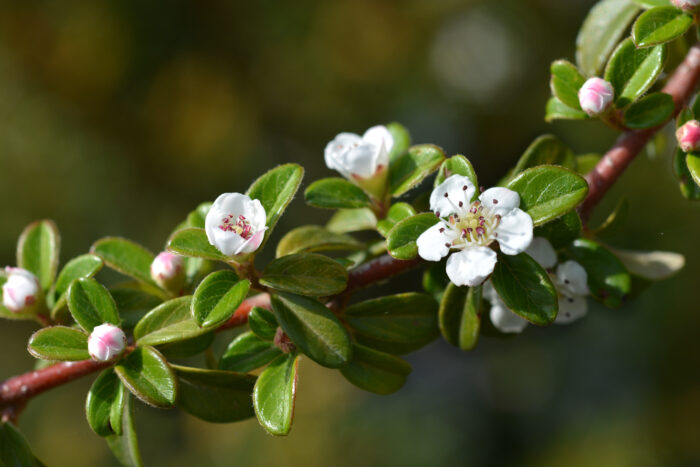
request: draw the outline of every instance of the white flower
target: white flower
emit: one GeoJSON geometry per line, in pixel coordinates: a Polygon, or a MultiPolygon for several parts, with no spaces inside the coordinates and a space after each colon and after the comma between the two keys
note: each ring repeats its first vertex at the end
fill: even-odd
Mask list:
{"type": "Polygon", "coordinates": [[[609,108],[612,103],[614,96],[614,89],[610,83],[600,78],[594,77],[587,80],[579,90],[578,95],[581,108],[590,116],[594,117],[602,114],[609,108]]]}
{"type": "MultiPolygon", "coordinates": [[[[585,270],[579,263],[569,260],[558,265],[555,272],[550,271],[557,265],[557,258],[555,250],[547,239],[538,236],[532,242],[526,252],[545,269],[549,270],[549,274],[558,292],[558,314],[555,320],[556,324],[566,324],[574,321],[584,316],[587,312],[586,296],[590,294],[587,282],[587,274],[585,270]]],[[[484,285],[484,298],[491,303],[490,318],[496,328],[505,333],[519,333],[527,326],[528,321],[511,311],[501,299],[490,281],[484,285]]]]}
{"type": "Polygon", "coordinates": [[[266,212],[259,200],[253,200],[244,194],[236,193],[224,193],[217,198],[206,215],[205,228],[209,242],[225,255],[230,256],[252,253],[259,247],[263,239],[266,228],[266,212]]]}
{"type": "Polygon", "coordinates": [[[440,220],[437,224],[427,230],[417,239],[418,253],[422,258],[431,261],[438,261],[449,254],[453,250],[461,250],[450,255],[447,261],[446,272],[452,282],[460,286],[475,286],[480,284],[493,272],[497,259],[496,252],[489,246],[494,242],[498,242],[501,252],[508,255],[516,255],[522,252],[530,245],[533,235],[533,223],[530,216],[518,208],[521,199],[517,193],[509,189],[498,187],[487,190],[479,196],[478,200],[471,202],[476,190],[468,176],[454,175],[447,179],[433,191],[430,197],[430,208],[440,220]]]}
{"type": "Polygon", "coordinates": [[[3,305],[9,310],[14,313],[27,312],[31,312],[39,302],[41,298],[41,287],[36,277],[30,272],[22,268],[8,267],[6,269],[8,276],[7,282],[2,285],[3,297],[3,305]]]}
{"type": "Polygon", "coordinates": [[[183,256],[168,252],[161,252],[154,260],[150,267],[151,278],[165,289],[177,292],[183,287],[185,281],[184,260],[183,256]]]}
{"type": "Polygon", "coordinates": [[[88,351],[91,357],[97,361],[108,361],[112,360],[123,353],[126,345],[126,337],[123,331],[118,327],[109,323],[105,323],[94,328],[88,339],[88,351]]]}
{"type": "Polygon", "coordinates": [[[671,0],[671,3],[676,7],[685,11],[689,13],[693,13],[697,10],[700,5],[700,0],[671,0]]]}

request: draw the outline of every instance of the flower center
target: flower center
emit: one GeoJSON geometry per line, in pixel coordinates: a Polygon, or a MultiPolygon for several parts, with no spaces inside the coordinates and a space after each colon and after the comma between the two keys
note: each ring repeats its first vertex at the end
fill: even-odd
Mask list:
{"type": "Polygon", "coordinates": [[[246,240],[247,240],[254,235],[253,229],[249,221],[243,215],[239,215],[236,219],[231,213],[228,216],[223,218],[219,227],[222,231],[233,232],[239,235],[246,240]]]}
{"type": "Polygon", "coordinates": [[[454,206],[457,213],[450,216],[447,221],[448,227],[459,235],[456,238],[449,247],[464,248],[471,245],[487,246],[495,240],[498,236],[496,229],[500,222],[501,216],[492,212],[489,208],[484,206],[478,199],[470,204],[466,200],[466,187],[465,190],[465,201],[459,201],[455,204],[454,200],[450,199],[447,193],[444,195],[450,202],[454,206]]]}

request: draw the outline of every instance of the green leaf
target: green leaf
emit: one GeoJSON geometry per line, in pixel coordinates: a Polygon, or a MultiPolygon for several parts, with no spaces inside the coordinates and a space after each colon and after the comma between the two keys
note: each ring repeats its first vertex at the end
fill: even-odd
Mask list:
{"type": "Polygon", "coordinates": [[[656,127],[661,125],[671,118],[675,109],[674,101],[670,95],[663,93],[654,93],[646,96],[631,105],[624,113],[623,120],[625,126],[632,129],[643,129],[656,127]]]}
{"type": "Polygon", "coordinates": [[[630,292],[631,282],[629,273],[619,259],[603,246],[591,240],[585,239],[577,239],[570,247],[568,251],[572,258],[583,266],[587,273],[588,279],[588,285],[592,296],[606,305],[612,307],[619,307],[630,292]]]}
{"type": "Polygon", "coordinates": [[[278,290],[309,296],[329,296],[342,292],[346,287],[348,276],[346,269],[336,261],[325,256],[312,253],[299,253],[278,258],[267,265],[259,281],[263,285],[278,290]]]}
{"type": "Polygon", "coordinates": [[[2,422],[0,425],[0,465],[11,467],[42,467],[44,464],[39,461],[33,454],[29,445],[23,435],[9,422],[2,422]]]}
{"type": "Polygon", "coordinates": [[[262,339],[267,340],[273,340],[277,330],[278,326],[277,320],[272,312],[266,309],[259,307],[253,307],[248,316],[248,323],[252,332],[262,339]]]}
{"type": "Polygon", "coordinates": [[[234,271],[224,270],[209,274],[198,286],[194,293],[191,304],[192,315],[199,326],[207,328],[215,327],[227,321],[233,314],[245,298],[250,288],[250,280],[240,280],[234,271]]]}
{"type": "Polygon", "coordinates": [[[439,325],[442,335],[449,343],[466,351],[473,349],[477,345],[481,322],[482,285],[470,288],[464,287],[459,287],[450,282],[440,303],[439,314],[439,325]]]}
{"type": "Polygon", "coordinates": [[[514,176],[526,169],[542,165],[559,165],[573,170],[577,167],[573,154],[569,148],[555,136],[551,135],[544,135],[537,138],[525,151],[517,163],[513,171],[514,176]]]}
{"type": "Polygon", "coordinates": [[[211,331],[188,339],[170,343],[158,345],[158,349],[161,354],[169,360],[174,359],[183,359],[197,355],[205,351],[213,344],[216,335],[215,331],[211,331]]]}
{"type": "Polygon", "coordinates": [[[219,369],[240,372],[248,372],[264,366],[274,359],[282,353],[272,342],[263,340],[251,332],[246,332],[237,336],[229,345],[226,351],[222,356],[219,362],[219,369]]]}
{"type": "Polygon", "coordinates": [[[117,306],[122,322],[123,329],[132,329],[137,323],[146,313],[162,303],[162,299],[153,295],[143,288],[139,282],[128,282],[117,285],[109,290],[117,306]]]}
{"type": "Polygon", "coordinates": [[[438,306],[434,299],[428,295],[416,293],[404,293],[365,301],[348,307],[344,315],[344,319],[351,327],[358,341],[377,349],[392,353],[404,353],[419,349],[436,339],[439,335],[438,320],[438,306]]]}
{"type": "MultiPolygon", "coordinates": [[[[115,413],[114,417],[121,425],[121,417],[124,401],[124,392],[122,388],[122,383],[111,368],[102,372],[94,382],[87,396],[85,409],[87,417],[88,423],[94,432],[100,436],[104,437],[117,432],[112,427],[112,418],[113,406],[115,413]]],[[[118,430],[123,429],[119,425],[118,430]]]]}
{"type": "Polygon", "coordinates": [[[430,227],[439,221],[433,213],[421,213],[398,222],[387,234],[387,250],[392,257],[402,260],[409,260],[415,258],[418,254],[418,248],[416,244],[417,238],[430,227]]]}
{"type": "Polygon", "coordinates": [[[47,220],[33,222],[27,226],[20,236],[17,248],[17,263],[18,267],[28,270],[36,276],[42,288],[47,291],[55,279],[58,265],[60,245],[60,236],[57,228],[53,221],[47,220]]]}
{"type": "MultiPolygon", "coordinates": [[[[434,187],[438,186],[447,179],[450,175],[460,175],[467,176],[472,182],[475,187],[479,187],[477,176],[470,161],[464,155],[454,155],[442,163],[435,178],[434,187]]],[[[475,197],[479,195],[476,193],[475,197]]]]}
{"type": "Polygon", "coordinates": [[[211,202],[205,202],[200,204],[197,208],[188,215],[186,223],[188,227],[200,228],[204,229],[206,217],[213,203],[211,202]]]}
{"type": "Polygon", "coordinates": [[[71,282],[76,279],[92,277],[103,268],[103,261],[97,256],[90,254],[84,254],[69,261],[63,268],[59,274],[54,287],[56,297],[59,297],[66,292],[71,282]]]}
{"type": "Polygon", "coordinates": [[[173,371],[169,366],[163,356],[151,346],[138,347],[128,355],[120,360],[114,369],[118,376],[129,391],[145,403],[158,407],[168,407],[174,405],[177,397],[177,385],[173,371]]]}
{"type": "Polygon", "coordinates": [[[411,141],[410,135],[408,131],[404,126],[397,122],[393,122],[386,125],[386,126],[393,139],[393,146],[390,153],[390,164],[409,149],[411,141]]]}
{"type": "Polygon", "coordinates": [[[196,228],[189,228],[180,230],[174,233],[168,241],[167,250],[184,256],[202,258],[208,260],[228,262],[229,258],[222,253],[214,246],[209,243],[206,233],[204,229],[196,228]]]}
{"type": "Polygon", "coordinates": [[[694,201],[700,200],[700,186],[694,180],[687,164],[687,156],[680,148],[676,148],[673,160],[673,167],[674,173],[679,182],[679,187],[682,194],[685,198],[694,201]]]}
{"type": "Polygon", "coordinates": [[[551,74],[550,87],[553,95],[566,106],[576,110],[581,110],[578,96],[578,92],[585,82],[585,79],[576,66],[566,60],[558,60],[553,62],[550,68],[551,74]]]}
{"type": "Polygon", "coordinates": [[[61,326],[55,326],[37,330],[31,337],[28,344],[28,352],[37,358],[49,360],[78,361],[91,359],[88,350],[88,335],[82,331],[72,328],[61,326]]]}
{"type": "MultiPolygon", "coordinates": [[[[110,426],[115,434],[120,436],[124,434],[123,425],[124,409],[130,394],[119,380],[116,394],[110,408],[109,419],[110,426]]],[[[112,374],[116,378],[118,378],[112,370],[112,374]]]]}
{"type": "Polygon", "coordinates": [[[700,185],[700,153],[688,153],[686,156],[686,161],[688,172],[691,176],[696,185],[700,185]]]}
{"type": "Polygon", "coordinates": [[[399,203],[393,204],[387,213],[386,218],[381,220],[377,224],[377,229],[382,236],[386,236],[391,229],[400,221],[404,219],[415,215],[416,213],[415,209],[408,203],[401,202],[399,203]]]}
{"type": "Polygon", "coordinates": [[[440,261],[428,265],[424,272],[422,282],[423,289],[434,297],[436,301],[440,302],[448,284],[451,283],[446,274],[445,267],[446,266],[445,261],[440,261]]]}
{"type": "Polygon", "coordinates": [[[661,6],[665,6],[669,5],[669,0],[633,0],[635,3],[642,7],[646,9],[648,9],[661,6]]]}
{"type": "Polygon", "coordinates": [[[574,109],[566,105],[554,96],[547,101],[545,111],[545,121],[549,123],[555,120],[584,120],[590,118],[587,114],[581,110],[574,109]]]}
{"type": "Polygon", "coordinates": [[[93,328],[105,323],[109,323],[120,326],[120,319],[115,302],[106,288],[93,279],[89,278],[82,278],[72,282],[67,291],[66,296],[69,309],[75,321],[88,333],[92,332],[93,328]]]}
{"type": "Polygon", "coordinates": [[[130,277],[157,287],[150,274],[150,266],[154,259],[154,255],[142,246],[129,240],[116,237],[108,237],[97,241],[92,247],[90,252],[103,259],[107,266],[130,277]]]}
{"type": "Polygon", "coordinates": [[[143,465],[139,451],[138,444],[133,422],[133,414],[131,397],[126,394],[124,401],[122,420],[122,435],[111,435],[106,438],[107,444],[119,462],[128,467],[140,467],[143,465]]]}
{"type": "Polygon", "coordinates": [[[321,208],[339,209],[346,208],[350,209],[367,207],[371,205],[371,201],[367,194],[360,188],[356,185],[342,178],[332,177],[334,178],[325,178],[312,183],[306,190],[304,195],[307,203],[310,205],[321,208]]]}
{"type": "Polygon", "coordinates": [[[298,365],[300,357],[292,354],[279,356],[260,374],[253,391],[253,404],[258,420],[265,430],[274,435],[287,435],[290,431],[293,418],[298,376],[298,365]]]}
{"type": "Polygon", "coordinates": [[[491,279],[496,290],[503,301],[508,308],[523,318],[537,325],[548,325],[555,320],[558,310],[558,295],[546,271],[533,259],[528,255],[524,253],[512,256],[499,253],[498,260],[491,279]]]}
{"type": "Polygon", "coordinates": [[[585,175],[592,171],[600,160],[601,156],[598,154],[590,153],[576,156],[577,166],[577,172],[582,175],[585,175]]]}
{"type": "Polygon", "coordinates": [[[432,144],[411,146],[406,153],[399,157],[390,165],[389,172],[390,189],[392,196],[396,197],[400,196],[416,186],[439,167],[446,157],[444,151],[439,147],[432,144]]]}
{"type": "Polygon", "coordinates": [[[599,76],[610,54],[626,32],[629,25],[641,9],[628,0],[604,0],[597,3],[589,12],[577,37],[576,61],[585,76],[599,76]]]}
{"type": "Polygon", "coordinates": [[[402,359],[393,355],[377,351],[355,343],[353,351],[353,357],[351,361],[340,369],[344,377],[353,384],[360,388],[373,393],[384,395],[394,393],[404,385],[408,376],[412,370],[411,365],[402,359]]]}
{"type": "Polygon", "coordinates": [[[529,214],[536,226],[545,223],[563,215],[572,210],[585,199],[588,192],[588,185],[584,178],[572,171],[564,168],[552,166],[539,166],[525,170],[508,183],[506,187],[519,193],[521,199],[520,208],[529,214]]]}
{"type": "Polygon", "coordinates": [[[647,47],[668,42],[681,36],[688,30],[693,23],[692,17],[679,9],[672,6],[662,6],[653,8],[648,10],[638,17],[632,28],[632,38],[637,47],[647,47]]]}
{"type": "Polygon", "coordinates": [[[580,217],[575,211],[571,211],[563,216],[545,224],[534,228],[533,237],[543,237],[549,240],[552,245],[555,249],[560,249],[566,247],[577,238],[579,238],[582,230],[582,223],[580,217]]]}
{"type": "Polygon", "coordinates": [[[246,419],[255,415],[251,397],[256,381],[256,376],[226,371],[206,370],[173,365],[173,369],[178,380],[178,394],[177,405],[187,412],[203,420],[213,423],[228,423],[246,419]]]}
{"type": "Polygon", "coordinates": [[[280,217],[284,212],[296,193],[300,185],[304,175],[304,169],[297,164],[292,163],[281,165],[267,172],[260,177],[251,185],[246,194],[253,199],[258,199],[264,208],[267,215],[267,220],[266,224],[268,228],[265,234],[265,238],[261,246],[265,244],[280,217]]]}
{"type": "Polygon", "coordinates": [[[297,295],[279,293],[271,296],[272,306],[281,327],[298,348],[319,364],[331,368],[337,368],[348,362],[351,358],[352,348],[348,333],[336,316],[326,307],[315,300],[297,295]]]}
{"type": "Polygon", "coordinates": [[[589,228],[590,232],[595,236],[599,236],[613,232],[616,230],[623,224],[627,217],[629,204],[625,198],[621,198],[615,208],[601,224],[601,225],[595,228],[589,228]]]}
{"type": "Polygon", "coordinates": [[[276,253],[276,257],[282,257],[291,254],[302,252],[350,250],[357,250],[363,248],[363,244],[352,237],[351,236],[333,232],[321,226],[313,225],[307,225],[292,230],[285,235],[280,241],[277,246],[276,253]]]}
{"type": "Polygon", "coordinates": [[[343,233],[360,231],[365,230],[375,230],[377,222],[375,214],[368,208],[360,208],[358,209],[342,209],[333,214],[326,227],[329,231],[337,233],[343,233]]]}
{"type": "Polygon", "coordinates": [[[165,302],[148,313],[140,320],[134,329],[134,336],[139,345],[157,345],[187,340],[207,333],[212,328],[201,328],[191,315],[192,296],[184,296],[165,302]]]}
{"type": "Polygon", "coordinates": [[[637,49],[631,38],[626,38],[616,49],[607,65],[605,72],[605,80],[611,83],[614,89],[616,107],[623,108],[635,101],[649,89],[656,81],[663,69],[667,54],[667,47],[663,45],[647,48],[637,49]]]}

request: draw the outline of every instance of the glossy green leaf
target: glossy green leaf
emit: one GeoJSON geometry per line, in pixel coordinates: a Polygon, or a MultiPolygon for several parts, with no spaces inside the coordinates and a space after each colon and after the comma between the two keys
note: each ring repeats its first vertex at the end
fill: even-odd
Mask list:
{"type": "Polygon", "coordinates": [[[393,145],[390,152],[390,163],[391,163],[408,150],[410,146],[411,140],[409,132],[404,126],[397,122],[393,122],[385,125],[392,136],[393,140],[393,145]]]}
{"type": "Polygon", "coordinates": [[[159,407],[168,407],[174,405],[177,397],[177,384],[172,370],[162,355],[152,347],[144,346],[137,348],[127,356],[121,359],[114,369],[121,380],[131,393],[147,404],[159,407]]]}
{"type": "Polygon", "coordinates": [[[24,437],[11,422],[2,422],[0,425],[0,465],[10,467],[43,467],[44,465],[34,456],[29,445],[24,437]]]}
{"type": "MultiPolygon", "coordinates": [[[[104,437],[117,432],[112,427],[112,418],[113,406],[116,406],[114,418],[121,424],[121,415],[124,401],[124,393],[121,382],[113,370],[110,368],[102,372],[94,382],[87,396],[85,409],[87,417],[88,423],[94,432],[100,436],[104,437]]],[[[121,425],[117,429],[122,429],[121,425]]]]}
{"type": "Polygon", "coordinates": [[[159,344],[157,347],[158,351],[168,360],[177,359],[182,359],[191,357],[200,354],[208,349],[213,343],[217,333],[213,330],[203,334],[183,340],[164,344],[159,344]]]}
{"type": "Polygon", "coordinates": [[[558,165],[563,166],[572,170],[576,168],[576,163],[572,152],[564,143],[555,136],[551,135],[544,135],[537,138],[525,151],[517,163],[513,171],[514,176],[526,169],[542,165],[558,165]]]}
{"type": "MultiPolygon", "coordinates": [[[[109,422],[113,432],[120,437],[124,432],[123,421],[125,405],[130,396],[124,385],[119,381],[115,396],[110,408],[109,418],[109,422]]],[[[116,378],[116,373],[111,372],[116,378]]]]}
{"type": "Polygon", "coordinates": [[[534,237],[543,237],[549,240],[552,245],[555,249],[560,249],[566,247],[577,238],[579,238],[582,230],[582,222],[579,215],[574,210],[557,219],[535,228],[533,233],[534,237]]]}
{"type": "Polygon", "coordinates": [[[358,341],[378,350],[394,353],[407,353],[418,349],[433,341],[439,336],[438,320],[438,304],[430,295],[415,293],[404,293],[365,301],[351,306],[346,309],[343,320],[350,325],[358,341]]]}
{"type": "Polygon", "coordinates": [[[587,114],[581,110],[574,109],[566,105],[554,96],[547,101],[545,109],[545,121],[549,123],[555,120],[584,120],[589,118],[587,114]]]}
{"type": "Polygon", "coordinates": [[[433,213],[421,213],[398,222],[389,232],[387,236],[387,250],[392,257],[402,260],[409,260],[415,258],[418,254],[418,248],[416,244],[417,238],[430,227],[439,221],[433,213]]]}
{"type": "Polygon", "coordinates": [[[59,274],[54,287],[56,297],[59,297],[66,292],[71,282],[76,279],[92,277],[103,268],[103,261],[98,256],[90,254],[84,254],[69,261],[63,268],[59,274]]]}
{"type": "Polygon", "coordinates": [[[60,236],[57,228],[53,221],[47,220],[34,222],[26,227],[20,236],[17,247],[17,266],[33,273],[38,279],[42,289],[48,290],[55,279],[58,266],[60,243],[60,236]]]}
{"type": "Polygon", "coordinates": [[[552,166],[539,166],[525,170],[508,183],[507,188],[516,191],[520,196],[521,201],[520,208],[529,214],[536,226],[545,223],[563,215],[572,210],[585,199],[588,192],[588,186],[584,178],[572,171],[564,168],[552,166]]]}
{"type": "Polygon", "coordinates": [[[459,287],[451,282],[447,287],[440,303],[439,314],[439,325],[442,335],[449,343],[466,351],[473,349],[477,345],[481,322],[482,287],[459,287]]]}
{"type": "Polygon", "coordinates": [[[700,200],[700,186],[694,180],[689,170],[687,162],[687,156],[680,148],[676,148],[673,159],[673,167],[674,173],[679,182],[679,187],[682,195],[687,199],[693,201],[700,200]]]}
{"type": "Polygon", "coordinates": [[[434,187],[436,187],[446,180],[450,175],[460,175],[467,176],[472,182],[475,187],[479,187],[477,176],[470,161],[464,155],[454,155],[442,163],[435,178],[434,187]]]}
{"type": "Polygon", "coordinates": [[[604,66],[613,50],[626,32],[629,25],[641,9],[629,0],[604,0],[597,3],[589,12],[577,37],[576,62],[585,76],[599,76],[603,70],[604,66]]]}
{"type": "Polygon", "coordinates": [[[199,326],[192,316],[191,310],[192,296],[184,296],[165,302],[149,312],[138,323],[134,329],[134,335],[139,345],[157,345],[181,341],[199,336],[208,332],[211,328],[203,328],[199,326]]]}
{"type": "Polygon", "coordinates": [[[253,404],[258,420],[265,430],[274,435],[287,435],[290,431],[293,418],[298,376],[299,357],[292,354],[279,356],[259,376],[253,391],[253,404]]]}
{"type": "Polygon", "coordinates": [[[196,228],[188,228],[175,232],[168,241],[167,248],[170,251],[184,256],[202,258],[208,260],[228,262],[229,258],[222,253],[215,247],[209,243],[206,233],[204,229],[196,228]]]}
{"type": "Polygon", "coordinates": [[[696,185],[700,185],[700,153],[688,153],[686,156],[686,161],[688,172],[691,176],[696,185]]]}
{"type": "Polygon", "coordinates": [[[521,317],[537,325],[547,325],[553,322],[557,315],[558,309],[558,295],[546,271],[533,259],[528,255],[524,253],[512,256],[499,253],[497,263],[491,278],[493,285],[506,306],[521,317]]]}
{"type": "Polygon", "coordinates": [[[104,323],[109,323],[120,326],[120,319],[115,302],[106,288],[93,279],[89,278],[84,278],[73,281],[66,292],[66,297],[69,309],[74,319],[82,328],[88,332],[92,332],[93,328],[104,323]]]}
{"type": "Polygon", "coordinates": [[[424,271],[422,282],[423,289],[434,297],[437,302],[441,301],[444,291],[450,282],[445,270],[445,261],[439,261],[441,262],[430,263],[424,271]]]}
{"type": "Polygon", "coordinates": [[[351,357],[352,349],[350,338],[346,330],[336,316],[326,307],[315,300],[297,295],[279,293],[271,296],[271,301],[273,309],[281,327],[299,349],[319,364],[331,368],[337,368],[348,362],[351,357]]]}
{"type": "Polygon", "coordinates": [[[150,266],[154,259],[154,255],[143,247],[129,240],[116,237],[108,237],[97,241],[91,248],[91,252],[103,259],[107,266],[126,275],[157,287],[150,274],[150,266]]]}
{"type": "Polygon", "coordinates": [[[109,290],[116,304],[119,314],[122,319],[123,328],[128,329],[133,328],[142,317],[148,312],[162,303],[162,299],[148,292],[152,289],[142,287],[142,284],[138,282],[128,282],[117,285],[109,290]]]}
{"type": "Polygon", "coordinates": [[[82,331],[72,328],[61,326],[54,326],[41,329],[35,332],[31,337],[28,344],[28,352],[37,358],[50,360],[77,361],[91,359],[88,350],[88,335],[82,331]]]}
{"type": "Polygon", "coordinates": [[[576,110],[581,110],[578,95],[579,89],[583,86],[585,79],[576,66],[566,60],[558,60],[553,62],[550,68],[551,75],[550,86],[552,94],[565,105],[576,110]]]}
{"type": "Polygon", "coordinates": [[[676,38],[681,36],[689,29],[693,22],[692,16],[688,15],[679,9],[672,6],[662,6],[653,8],[648,10],[638,17],[632,28],[632,38],[637,47],[647,47],[668,42],[676,38]]]}
{"type": "Polygon", "coordinates": [[[296,228],[287,233],[280,241],[277,246],[276,253],[276,257],[280,257],[301,252],[328,251],[335,251],[339,250],[344,251],[361,249],[365,245],[348,235],[333,232],[321,226],[313,225],[308,225],[296,228]]]}
{"type": "Polygon", "coordinates": [[[359,208],[357,209],[343,209],[336,211],[326,225],[327,229],[332,232],[340,233],[355,232],[365,230],[375,230],[377,222],[375,214],[368,208],[359,208]]]}
{"type": "Polygon", "coordinates": [[[205,202],[200,204],[197,208],[188,215],[186,223],[188,227],[200,228],[205,229],[205,224],[206,216],[211,208],[213,202],[205,202]]]}
{"type": "Polygon", "coordinates": [[[661,6],[668,6],[669,4],[669,0],[631,0],[633,1],[640,6],[646,9],[648,9],[661,6]]]}
{"type": "Polygon", "coordinates": [[[230,270],[222,270],[209,274],[198,286],[194,293],[191,304],[192,315],[195,321],[199,326],[207,328],[215,327],[229,319],[245,298],[250,288],[250,280],[240,280],[236,273],[230,270]]]}
{"type": "Polygon", "coordinates": [[[367,207],[371,205],[370,199],[364,191],[356,185],[342,178],[335,177],[333,178],[324,178],[313,183],[306,189],[304,194],[307,203],[315,207],[337,209],[346,208],[350,209],[367,207]]]}
{"type": "Polygon", "coordinates": [[[256,381],[255,376],[227,371],[207,370],[174,365],[172,366],[178,381],[178,394],[177,405],[187,412],[203,420],[213,423],[228,423],[246,419],[255,415],[251,397],[256,381]]]}
{"type": "Polygon", "coordinates": [[[626,127],[633,129],[641,129],[652,128],[661,125],[671,118],[675,109],[674,101],[670,95],[663,93],[654,93],[646,96],[631,105],[625,112],[623,118],[623,122],[626,127]]]}
{"type": "Polygon", "coordinates": [[[415,215],[416,213],[415,209],[408,203],[401,202],[393,204],[387,213],[386,217],[377,223],[377,229],[382,236],[386,236],[391,229],[399,222],[404,219],[415,215]]]}
{"type": "Polygon", "coordinates": [[[135,430],[133,420],[132,400],[127,393],[124,399],[124,404],[122,418],[122,435],[111,435],[106,438],[107,443],[112,452],[122,465],[129,467],[141,467],[143,464],[140,454],[135,430]]]}
{"type": "Polygon", "coordinates": [[[630,292],[631,280],[628,272],[620,260],[607,249],[595,241],[587,239],[577,239],[570,247],[568,251],[572,258],[585,268],[588,278],[588,285],[592,296],[606,305],[612,307],[619,307],[630,292]]]}
{"type": "Polygon", "coordinates": [[[616,49],[607,65],[605,72],[605,80],[611,83],[614,89],[615,103],[618,108],[626,107],[646,92],[656,81],[663,69],[667,54],[667,49],[665,45],[646,48],[636,48],[631,38],[626,38],[616,49]]]}
{"type": "Polygon", "coordinates": [[[219,369],[240,372],[249,372],[253,370],[264,366],[281,354],[281,350],[275,346],[272,342],[263,340],[251,332],[246,332],[239,335],[231,342],[219,361],[219,369]]]}
{"type": "Polygon", "coordinates": [[[298,253],[278,258],[267,265],[259,281],[263,285],[278,290],[309,296],[330,296],[341,292],[345,289],[348,278],[348,274],[345,268],[337,262],[328,257],[312,253],[298,253]]]}
{"type": "Polygon", "coordinates": [[[445,152],[439,147],[432,144],[411,146],[408,151],[398,158],[390,165],[389,174],[390,189],[392,196],[397,197],[405,193],[420,183],[428,176],[436,170],[445,159],[445,152]]]}
{"type": "Polygon", "coordinates": [[[374,393],[384,395],[394,393],[404,385],[408,376],[412,370],[411,365],[403,359],[390,354],[377,351],[355,343],[353,351],[353,357],[351,361],[340,369],[344,377],[353,384],[362,389],[374,393]]]}
{"type": "Polygon", "coordinates": [[[273,313],[266,309],[259,307],[253,307],[248,316],[248,323],[252,332],[262,339],[267,340],[273,340],[278,327],[278,323],[273,313]]]}

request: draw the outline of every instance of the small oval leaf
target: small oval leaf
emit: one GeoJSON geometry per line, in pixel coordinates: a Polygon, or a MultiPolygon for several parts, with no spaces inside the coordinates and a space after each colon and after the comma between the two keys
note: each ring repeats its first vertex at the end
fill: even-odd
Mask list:
{"type": "Polygon", "coordinates": [[[37,330],[31,337],[28,344],[28,352],[37,358],[49,360],[74,361],[86,360],[91,358],[88,352],[88,335],[82,331],[72,328],[61,326],[55,326],[37,330]]]}
{"type": "Polygon", "coordinates": [[[250,288],[250,280],[240,280],[234,271],[224,270],[209,274],[198,286],[194,293],[191,304],[192,314],[197,324],[202,327],[211,328],[223,323],[230,318],[245,298],[250,288]]]}
{"type": "Polygon", "coordinates": [[[138,347],[128,355],[120,360],[114,369],[118,376],[129,391],[145,403],[158,407],[169,407],[174,405],[177,397],[177,385],[174,374],[164,357],[151,346],[138,347]]]}
{"type": "Polygon", "coordinates": [[[397,197],[402,195],[420,183],[428,176],[435,171],[446,158],[444,151],[439,146],[428,144],[411,146],[404,154],[396,159],[389,167],[389,176],[390,188],[392,196],[397,197]]]}
{"type": "Polygon", "coordinates": [[[277,290],[309,296],[329,296],[342,292],[346,287],[348,276],[346,269],[336,261],[325,256],[311,253],[299,253],[278,258],[267,265],[260,279],[261,284],[277,290]]]}
{"type": "Polygon", "coordinates": [[[351,362],[339,369],[344,377],[357,387],[376,394],[385,395],[396,392],[405,384],[407,377],[412,371],[411,365],[403,359],[390,354],[377,351],[355,343],[351,362]]]}
{"type": "Polygon", "coordinates": [[[676,7],[670,5],[657,7],[648,10],[638,17],[633,26],[632,31],[632,38],[637,47],[648,47],[668,42],[684,34],[690,27],[693,23],[693,18],[676,7]]]}
{"type": "Polygon", "coordinates": [[[354,184],[342,178],[333,177],[319,180],[311,184],[306,190],[304,194],[306,201],[309,205],[321,208],[338,209],[347,209],[368,207],[372,204],[370,200],[363,190],[354,184]]]}
{"type": "Polygon", "coordinates": [[[438,222],[437,217],[431,213],[421,213],[398,222],[387,234],[387,250],[392,257],[402,260],[409,260],[415,258],[418,254],[418,248],[416,244],[417,238],[430,227],[438,222]]]}
{"type": "Polygon", "coordinates": [[[120,319],[115,302],[106,288],[93,279],[89,278],[82,278],[72,282],[67,291],[66,296],[69,309],[76,322],[87,332],[92,332],[93,328],[105,323],[109,323],[120,326],[120,319]]]}
{"type": "Polygon", "coordinates": [[[292,354],[279,356],[260,374],[253,391],[253,404],[258,420],[265,430],[274,435],[283,436],[289,433],[293,419],[298,375],[298,365],[300,357],[292,354]]]}
{"type": "Polygon", "coordinates": [[[631,105],[625,112],[623,118],[624,125],[632,129],[640,129],[653,128],[661,125],[671,118],[675,109],[675,105],[673,99],[670,95],[663,93],[654,93],[646,96],[631,105]]]}
{"type": "Polygon", "coordinates": [[[251,332],[246,332],[239,335],[231,342],[219,361],[219,369],[240,372],[248,372],[266,365],[275,358],[282,353],[272,342],[263,340],[251,332]]]}
{"type": "Polygon", "coordinates": [[[138,323],[134,329],[134,336],[139,345],[157,345],[182,341],[202,335],[210,331],[210,328],[203,328],[198,325],[192,316],[191,310],[192,296],[184,296],[163,303],[146,314],[138,323]]]}
{"type": "Polygon", "coordinates": [[[143,282],[157,287],[150,274],[150,266],[154,259],[154,255],[149,251],[140,245],[127,239],[115,237],[108,237],[97,241],[91,248],[91,252],[101,258],[107,266],[121,273],[143,282]]]}
{"type": "Polygon", "coordinates": [[[348,235],[333,232],[321,226],[313,225],[308,225],[296,228],[288,232],[280,241],[277,246],[276,253],[277,258],[296,253],[303,252],[328,251],[345,251],[362,249],[365,245],[348,235]]]}
{"type": "Polygon", "coordinates": [[[58,265],[60,245],[60,236],[54,222],[49,220],[41,220],[27,226],[20,236],[17,248],[17,266],[33,273],[37,278],[43,290],[48,290],[55,279],[58,265]]]}
{"type": "Polygon", "coordinates": [[[167,250],[184,256],[191,257],[201,258],[209,260],[226,262],[230,259],[222,253],[214,246],[209,243],[206,233],[202,228],[187,228],[175,232],[168,241],[167,246],[167,250]]]}

